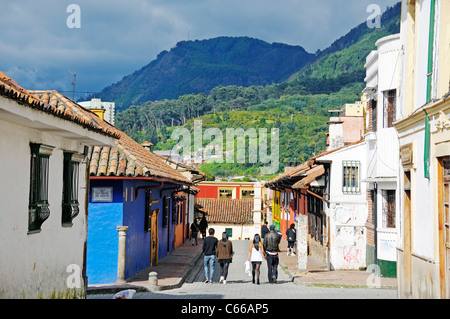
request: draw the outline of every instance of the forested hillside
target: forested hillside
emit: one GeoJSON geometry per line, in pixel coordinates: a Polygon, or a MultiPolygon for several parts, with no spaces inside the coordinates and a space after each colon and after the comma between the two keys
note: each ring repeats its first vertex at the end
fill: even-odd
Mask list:
{"type": "Polygon", "coordinates": [[[139,104],[144,102],[168,99],[175,99],[184,94],[208,93],[215,87],[221,85],[235,85],[239,86],[266,85],[280,82],[287,79],[291,74],[300,69],[315,58],[314,54],[307,53],[302,47],[276,43],[270,44],[261,40],[247,37],[219,37],[206,40],[184,41],[178,42],[175,47],[168,51],[161,52],[154,61],[124,78],[120,81],[102,90],[96,97],[115,102],[117,110],[121,111],[126,109],[133,104],[139,104]]]}
{"type": "MultiPolygon", "coordinates": [[[[280,144],[280,171],[286,163],[292,161],[300,161],[324,150],[327,130],[328,110],[339,108],[346,103],[352,103],[360,99],[365,73],[364,65],[366,56],[375,48],[375,42],[382,37],[399,32],[400,18],[400,4],[383,13],[381,29],[370,29],[363,23],[335,42],[328,49],[318,53],[318,59],[302,68],[288,81],[262,86],[253,85],[249,86],[234,85],[214,87],[208,94],[187,94],[171,100],[148,102],[130,108],[117,114],[117,126],[139,142],[146,140],[155,144],[157,149],[171,149],[175,143],[170,137],[172,130],[178,126],[191,127],[194,118],[202,120],[204,129],[215,126],[224,131],[227,127],[233,128],[264,127],[269,129],[274,127],[279,128],[280,144]]],[[[201,169],[211,175],[220,176],[246,175],[257,176],[257,164],[202,164],[201,169]]]]}

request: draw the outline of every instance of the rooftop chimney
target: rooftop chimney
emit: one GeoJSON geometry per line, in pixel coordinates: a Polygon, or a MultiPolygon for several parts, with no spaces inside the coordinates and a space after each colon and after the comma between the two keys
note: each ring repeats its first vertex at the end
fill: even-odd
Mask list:
{"type": "Polygon", "coordinates": [[[143,146],[143,147],[151,152],[152,152],[152,148],[154,145],[153,143],[146,141],[142,143],[141,146],[143,146]]]}
{"type": "Polygon", "coordinates": [[[94,109],[89,109],[93,112],[103,120],[104,120],[104,117],[105,109],[101,108],[98,108],[94,109]]]}
{"type": "Polygon", "coordinates": [[[332,115],[329,122],[326,123],[329,125],[329,142],[328,151],[330,151],[344,146],[344,141],[343,122],[340,118],[340,110],[330,110],[329,113],[338,113],[336,114],[332,115]]]}

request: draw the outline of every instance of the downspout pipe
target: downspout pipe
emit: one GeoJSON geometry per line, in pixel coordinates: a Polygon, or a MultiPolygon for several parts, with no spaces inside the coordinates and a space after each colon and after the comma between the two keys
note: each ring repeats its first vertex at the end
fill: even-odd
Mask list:
{"type": "Polygon", "coordinates": [[[429,35],[428,52],[427,78],[426,102],[430,102],[431,98],[432,85],[433,65],[434,50],[435,26],[435,20],[436,4],[436,0],[431,0],[430,15],[429,35]]]}
{"type": "Polygon", "coordinates": [[[378,229],[377,231],[378,223],[378,187],[377,183],[374,183],[374,202],[373,202],[375,214],[374,223],[374,244],[375,242],[374,249],[374,264],[378,266],[378,248],[377,250],[378,244],[378,229]]]}

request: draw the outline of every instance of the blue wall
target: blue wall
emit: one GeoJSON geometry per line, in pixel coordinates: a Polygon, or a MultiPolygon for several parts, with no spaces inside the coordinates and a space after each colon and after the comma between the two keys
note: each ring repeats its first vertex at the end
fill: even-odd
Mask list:
{"type": "MultiPolygon", "coordinates": [[[[141,270],[150,265],[150,232],[146,232],[144,228],[145,222],[145,201],[146,195],[144,189],[140,190],[137,198],[135,197],[137,187],[146,186],[158,185],[158,184],[146,182],[128,180],[124,182],[124,188],[128,189],[129,194],[128,199],[124,204],[123,213],[124,225],[128,227],[126,249],[126,258],[125,277],[127,278],[137,273],[141,270]],[[133,192],[133,197],[131,197],[131,192],[133,192]]],[[[154,193],[159,192],[152,189],[152,198],[156,197],[154,193]]]]}
{"type": "MultiPolygon", "coordinates": [[[[141,189],[136,199],[136,188],[144,186],[154,186],[159,184],[154,182],[134,180],[91,180],[91,189],[89,203],[88,229],[87,268],[88,284],[97,284],[114,283],[117,279],[118,237],[117,226],[128,226],[126,241],[126,255],[125,278],[129,278],[150,265],[150,246],[151,234],[145,230],[145,189],[141,189]],[[110,187],[113,186],[113,203],[91,203],[92,187],[110,187]]],[[[175,227],[172,223],[172,200],[170,204],[169,227],[163,227],[163,196],[171,197],[173,189],[163,190],[156,188],[151,190],[153,200],[159,200],[159,202],[152,205],[152,209],[160,209],[158,224],[158,260],[174,251],[174,241],[175,227]]],[[[171,188],[175,185],[167,184],[163,188],[171,188]]]]}
{"type": "Polygon", "coordinates": [[[113,203],[91,203],[91,196],[89,199],[87,244],[87,267],[88,284],[95,284],[112,283],[117,280],[118,242],[118,234],[117,227],[123,224],[122,181],[94,181],[91,181],[91,187],[113,186],[113,203]]]}

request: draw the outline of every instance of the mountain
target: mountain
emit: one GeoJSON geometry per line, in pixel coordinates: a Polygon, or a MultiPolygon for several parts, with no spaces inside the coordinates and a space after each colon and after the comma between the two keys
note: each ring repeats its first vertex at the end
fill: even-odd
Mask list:
{"type": "Polygon", "coordinates": [[[248,37],[219,37],[206,40],[184,41],[178,42],[175,47],[168,51],[161,52],[154,61],[124,78],[120,81],[103,89],[101,94],[95,94],[104,100],[116,102],[116,108],[119,112],[127,108],[131,105],[151,101],[166,99],[175,99],[184,94],[209,93],[214,87],[232,85],[242,86],[261,85],[267,85],[285,80],[294,72],[313,60],[315,56],[307,52],[300,46],[294,46],[278,43],[270,44],[261,40],[248,37]],[[117,92],[124,92],[118,96],[117,92]]]}
{"type": "MultiPolygon", "coordinates": [[[[183,126],[192,130],[193,120],[197,119],[202,120],[203,128],[219,128],[223,133],[228,128],[273,128],[279,128],[280,172],[287,163],[306,159],[325,149],[328,116],[328,110],[339,108],[346,103],[352,103],[360,99],[362,90],[365,85],[364,81],[365,71],[364,66],[367,55],[376,48],[375,44],[377,40],[385,36],[400,32],[400,3],[383,13],[381,28],[370,29],[364,22],[336,41],[293,75],[288,80],[268,85],[252,86],[222,85],[215,87],[207,94],[184,94],[173,100],[161,101],[150,101],[132,107],[117,114],[116,125],[138,142],[146,140],[155,144],[155,150],[170,150],[177,143],[171,139],[171,132],[179,126],[183,126]]],[[[200,169],[209,175],[220,176],[256,176],[260,163],[252,164],[208,164],[201,165],[200,169]]]]}
{"type": "Polygon", "coordinates": [[[401,2],[399,2],[393,6],[389,8],[382,14],[380,22],[381,28],[370,28],[365,21],[352,29],[346,34],[335,41],[326,49],[317,53],[317,58],[313,61],[289,77],[289,80],[304,81],[307,79],[336,79],[340,77],[351,77],[350,73],[357,81],[364,82],[365,70],[364,66],[366,57],[375,47],[375,42],[381,38],[400,31],[401,2]]]}

